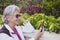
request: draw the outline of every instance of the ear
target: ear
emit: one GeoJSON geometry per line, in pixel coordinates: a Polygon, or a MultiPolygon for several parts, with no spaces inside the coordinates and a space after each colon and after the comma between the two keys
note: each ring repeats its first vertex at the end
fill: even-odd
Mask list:
{"type": "Polygon", "coordinates": [[[9,22],[10,18],[11,20],[11,16],[7,15],[6,18],[9,22]]]}
{"type": "Polygon", "coordinates": [[[10,18],[10,16],[6,15],[6,17],[5,15],[6,19],[10,18]]]}

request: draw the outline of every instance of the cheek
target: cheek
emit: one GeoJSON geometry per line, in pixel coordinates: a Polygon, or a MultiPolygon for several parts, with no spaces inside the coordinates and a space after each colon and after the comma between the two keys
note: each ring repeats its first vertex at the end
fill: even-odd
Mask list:
{"type": "Polygon", "coordinates": [[[15,23],[19,21],[18,20],[17,18],[13,18],[13,20],[15,23]]]}
{"type": "Polygon", "coordinates": [[[15,23],[16,22],[16,18],[11,18],[11,22],[15,23]]]}
{"type": "Polygon", "coordinates": [[[18,20],[16,18],[12,18],[14,19],[12,20],[16,22],[18,20]]]}

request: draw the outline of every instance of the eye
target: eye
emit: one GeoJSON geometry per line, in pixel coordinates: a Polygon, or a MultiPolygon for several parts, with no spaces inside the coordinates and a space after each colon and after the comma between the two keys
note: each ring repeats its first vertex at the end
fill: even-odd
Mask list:
{"type": "Polygon", "coordinates": [[[17,14],[16,17],[17,18],[21,16],[17,14]]]}

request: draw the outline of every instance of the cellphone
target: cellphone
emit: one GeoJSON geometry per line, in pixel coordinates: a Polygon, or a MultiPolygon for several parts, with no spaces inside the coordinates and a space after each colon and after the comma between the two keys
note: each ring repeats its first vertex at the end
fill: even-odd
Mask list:
{"type": "Polygon", "coordinates": [[[44,26],[44,22],[42,22],[41,27],[41,33],[43,30],[44,26]]]}
{"type": "Polygon", "coordinates": [[[44,26],[41,26],[41,33],[43,30],[44,26]]]}

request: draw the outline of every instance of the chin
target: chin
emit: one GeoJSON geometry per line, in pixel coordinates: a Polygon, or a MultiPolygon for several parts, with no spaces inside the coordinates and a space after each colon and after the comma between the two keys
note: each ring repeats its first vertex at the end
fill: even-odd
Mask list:
{"type": "Polygon", "coordinates": [[[18,25],[18,23],[15,24],[18,25]]]}
{"type": "Polygon", "coordinates": [[[15,25],[18,25],[18,22],[15,22],[15,25]]]}

